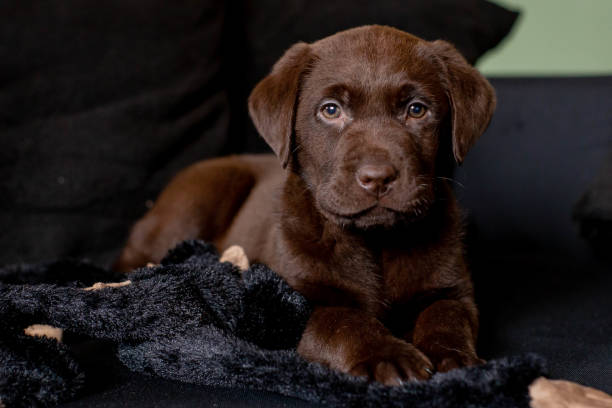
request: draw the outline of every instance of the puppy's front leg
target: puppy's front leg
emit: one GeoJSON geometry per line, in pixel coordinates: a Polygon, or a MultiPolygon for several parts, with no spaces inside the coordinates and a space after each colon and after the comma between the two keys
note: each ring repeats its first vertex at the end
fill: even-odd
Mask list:
{"type": "Polygon", "coordinates": [[[408,379],[428,379],[433,367],[427,357],[411,344],[393,336],[387,328],[376,318],[361,310],[345,307],[317,307],[312,314],[298,347],[298,352],[306,359],[324,364],[334,369],[354,375],[367,377],[387,385],[397,385],[408,379]]]}
{"type": "Polygon", "coordinates": [[[417,319],[413,333],[412,340],[416,347],[428,356],[438,371],[444,372],[454,368],[482,363],[485,361],[477,357],[475,349],[475,344],[478,327],[477,311],[472,299],[467,298],[460,300],[440,300],[435,302],[421,312],[417,319]]]}

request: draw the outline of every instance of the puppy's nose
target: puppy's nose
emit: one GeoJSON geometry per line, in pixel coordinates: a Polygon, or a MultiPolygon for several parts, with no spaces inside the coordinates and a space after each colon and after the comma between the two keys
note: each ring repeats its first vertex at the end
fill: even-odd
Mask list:
{"type": "Polygon", "coordinates": [[[388,193],[391,188],[391,184],[397,177],[397,172],[395,168],[388,164],[368,164],[360,167],[357,171],[356,176],[358,184],[369,193],[378,196],[382,196],[388,193]]]}

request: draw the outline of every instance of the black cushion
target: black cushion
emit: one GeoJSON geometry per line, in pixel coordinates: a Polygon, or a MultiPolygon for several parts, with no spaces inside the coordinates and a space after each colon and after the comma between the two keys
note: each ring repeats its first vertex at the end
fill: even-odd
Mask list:
{"type": "Polygon", "coordinates": [[[88,256],[105,263],[121,245],[130,223],[144,212],[147,200],[154,199],[159,190],[177,170],[196,160],[225,153],[231,140],[227,136],[228,119],[227,98],[221,71],[221,40],[224,6],[215,0],[170,2],[159,0],[64,1],[11,0],[0,2],[0,131],[2,142],[0,153],[0,226],[0,263],[37,260],[69,256],[88,256]]]}

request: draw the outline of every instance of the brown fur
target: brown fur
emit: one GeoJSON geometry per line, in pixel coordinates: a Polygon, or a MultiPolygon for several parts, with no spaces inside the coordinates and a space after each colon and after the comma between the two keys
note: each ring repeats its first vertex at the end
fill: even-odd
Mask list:
{"type": "Polygon", "coordinates": [[[242,246],[250,260],[267,264],[316,305],[297,350],[307,359],[391,385],[411,378],[428,378],[434,369],[443,371],[480,362],[474,348],[478,323],[471,282],[463,257],[461,217],[447,179],[454,160],[460,162],[488,124],[496,103],[491,85],[449,44],[441,41],[428,42],[389,27],[369,26],[345,31],[311,44],[293,45],[252,92],[248,104],[255,125],[288,171],[282,171],[274,156],[237,156],[200,162],[181,172],[160,196],[154,207],[136,224],[116,267],[125,270],[160,260],[167,250],[183,239],[200,238],[214,242],[220,250],[232,245],[242,246]],[[341,116],[332,120],[322,114],[326,102],[331,100],[341,108],[341,116]],[[407,114],[408,106],[416,101],[428,107],[420,119],[407,114]]]}

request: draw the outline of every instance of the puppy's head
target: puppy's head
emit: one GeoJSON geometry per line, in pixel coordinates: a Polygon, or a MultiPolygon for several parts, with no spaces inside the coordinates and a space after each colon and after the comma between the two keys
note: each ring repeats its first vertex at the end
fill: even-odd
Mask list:
{"type": "Polygon", "coordinates": [[[428,42],[390,27],[366,26],[345,31],[311,44],[299,43],[290,48],[274,67],[271,73],[256,86],[249,99],[250,114],[259,132],[278,156],[283,166],[289,166],[301,176],[312,191],[319,211],[327,218],[340,224],[366,228],[378,226],[391,226],[402,220],[409,220],[423,214],[435,199],[435,184],[440,160],[439,147],[448,143],[457,162],[461,162],[469,149],[487,127],[495,106],[494,91],[485,78],[466,62],[453,46],[443,41],[428,42]]]}

